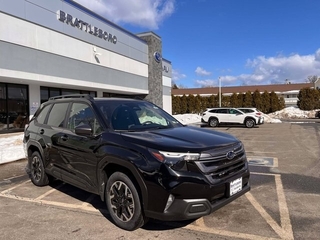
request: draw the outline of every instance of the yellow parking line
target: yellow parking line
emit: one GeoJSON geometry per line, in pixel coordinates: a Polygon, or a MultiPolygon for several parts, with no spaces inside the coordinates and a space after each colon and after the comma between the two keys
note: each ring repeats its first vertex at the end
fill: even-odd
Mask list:
{"type": "Polygon", "coordinates": [[[198,226],[192,225],[188,225],[182,228],[184,228],[185,229],[212,234],[223,236],[230,237],[253,240],[258,240],[256,239],[263,240],[280,240],[277,238],[273,238],[256,235],[243,233],[227,231],[225,230],[221,230],[205,227],[198,226]]]}
{"type": "Polygon", "coordinates": [[[65,184],[63,183],[58,186],[50,190],[36,198],[34,199],[37,200],[41,200],[43,198],[56,191],[65,184]]]}
{"type": "Polygon", "coordinates": [[[287,205],[286,199],[285,197],[284,190],[280,175],[275,175],[276,187],[279,205],[280,216],[282,229],[283,229],[285,233],[286,239],[294,239],[293,234],[292,226],[291,224],[289,212],[287,205]]]}
{"type": "Polygon", "coordinates": [[[12,199],[23,201],[40,204],[41,205],[48,205],[62,207],[73,209],[77,209],[94,212],[99,212],[99,209],[97,209],[91,206],[85,206],[74,204],[70,204],[66,203],[58,202],[43,200],[38,200],[30,198],[15,196],[17,195],[6,194],[0,193],[0,197],[1,196],[12,199]]]}
{"type": "Polygon", "coordinates": [[[31,180],[27,180],[29,181],[22,182],[22,183],[8,189],[1,192],[1,194],[6,194],[19,187],[29,182],[31,182],[31,180]]]}
{"type": "Polygon", "coordinates": [[[266,211],[258,202],[252,195],[250,192],[247,192],[245,195],[249,201],[255,208],[266,221],[271,227],[280,237],[284,234],[283,230],[275,221],[266,211]]]}

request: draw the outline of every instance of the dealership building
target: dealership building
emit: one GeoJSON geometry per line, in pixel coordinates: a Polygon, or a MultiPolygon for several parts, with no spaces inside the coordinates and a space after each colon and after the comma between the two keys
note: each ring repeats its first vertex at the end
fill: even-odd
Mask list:
{"type": "Polygon", "coordinates": [[[0,0],[0,133],[10,130],[21,130],[39,106],[43,102],[54,96],[69,94],[89,94],[96,97],[120,97],[141,98],[151,101],[171,113],[171,62],[162,58],[162,44],[161,37],[152,32],[134,34],[122,28],[71,0],[18,0],[12,1],[0,0]]]}

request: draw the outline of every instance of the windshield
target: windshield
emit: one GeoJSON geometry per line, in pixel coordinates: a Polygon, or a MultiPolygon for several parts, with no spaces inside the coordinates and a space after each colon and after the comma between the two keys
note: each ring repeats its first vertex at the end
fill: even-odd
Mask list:
{"type": "Polygon", "coordinates": [[[166,128],[179,127],[183,126],[181,123],[163,110],[155,105],[149,102],[137,101],[114,101],[110,100],[108,101],[99,102],[98,106],[109,126],[111,126],[114,130],[131,131],[141,131],[153,129],[161,129],[166,128]]]}

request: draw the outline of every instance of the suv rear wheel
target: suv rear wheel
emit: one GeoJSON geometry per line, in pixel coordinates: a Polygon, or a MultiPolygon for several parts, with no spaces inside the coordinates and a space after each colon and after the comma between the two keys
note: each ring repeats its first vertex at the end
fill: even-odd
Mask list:
{"type": "Polygon", "coordinates": [[[254,127],[255,123],[255,121],[254,120],[250,118],[251,119],[246,119],[245,121],[245,125],[247,128],[251,128],[254,127]]]}
{"type": "Polygon", "coordinates": [[[218,119],[214,118],[210,118],[209,121],[209,126],[212,127],[217,127],[219,123],[218,119]]]}
{"type": "Polygon", "coordinates": [[[138,193],[134,185],[128,176],[120,172],[114,172],[110,177],[107,183],[106,190],[106,202],[108,210],[115,224],[121,228],[131,231],[136,229],[142,226],[145,222],[145,220],[142,212],[141,205],[138,193]]]}
{"type": "Polygon", "coordinates": [[[39,152],[35,151],[36,152],[33,152],[31,156],[30,167],[30,178],[34,185],[39,186],[45,186],[49,184],[49,178],[47,174],[45,172],[43,161],[41,156],[39,152]]]}

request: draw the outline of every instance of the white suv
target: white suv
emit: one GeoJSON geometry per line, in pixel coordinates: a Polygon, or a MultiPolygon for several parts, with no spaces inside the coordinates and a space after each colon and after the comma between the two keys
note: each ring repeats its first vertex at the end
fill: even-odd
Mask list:
{"type": "Polygon", "coordinates": [[[255,126],[257,124],[259,124],[259,118],[254,115],[248,115],[240,110],[239,110],[235,108],[229,108],[225,107],[227,108],[213,108],[209,109],[202,114],[202,118],[201,121],[208,124],[209,126],[214,127],[218,126],[220,124],[242,124],[246,126],[247,128],[251,128],[255,126]]]}
{"type": "Polygon", "coordinates": [[[264,119],[263,114],[261,111],[256,108],[250,107],[242,107],[240,108],[236,108],[238,109],[245,113],[249,115],[254,115],[259,118],[260,118],[259,123],[259,124],[263,124],[264,123],[264,119]]]}

